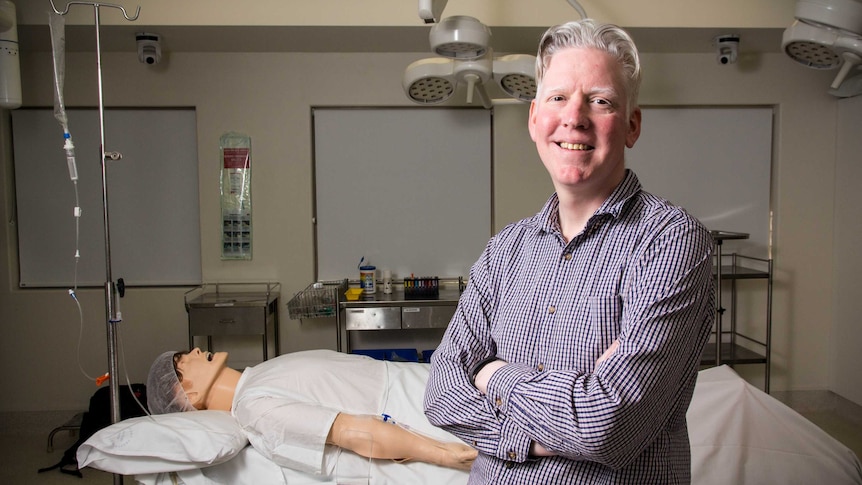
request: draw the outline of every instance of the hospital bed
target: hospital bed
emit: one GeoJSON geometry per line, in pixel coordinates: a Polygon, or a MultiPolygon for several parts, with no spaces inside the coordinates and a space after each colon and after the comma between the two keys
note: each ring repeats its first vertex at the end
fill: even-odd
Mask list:
{"type": "MultiPolygon", "coordinates": [[[[442,484],[456,485],[466,483],[468,473],[420,463],[398,463],[367,459],[333,448],[327,476],[312,476],[277,466],[250,446],[235,421],[227,412],[199,411],[179,414],[137,418],[120,422],[98,432],[79,448],[78,464],[110,472],[134,476],[139,483],[154,485],[177,483],[188,485],[234,484],[442,484]]],[[[688,415],[692,460],[692,484],[862,484],[862,466],[853,452],[790,408],[744,381],[729,367],[722,366],[700,371],[688,415]]],[[[411,374],[406,385],[421,396],[424,391],[426,371],[411,374]]]]}

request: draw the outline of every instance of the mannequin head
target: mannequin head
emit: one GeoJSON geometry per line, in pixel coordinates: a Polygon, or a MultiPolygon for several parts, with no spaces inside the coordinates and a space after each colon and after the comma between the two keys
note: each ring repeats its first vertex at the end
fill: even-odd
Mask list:
{"type": "Polygon", "coordinates": [[[190,402],[195,409],[205,409],[209,394],[221,373],[226,367],[228,353],[224,352],[213,353],[209,352],[202,352],[198,347],[188,352],[178,354],[174,359],[177,377],[190,402]]]}
{"type": "Polygon", "coordinates": [[[190,411],[197,409],[229,409],[236,383],[239,376],[238,372],[226,366],[228,354],[224,352],[210,353],[196,348],[188,352],[164,352],[153,362],[148,378],[148,406],[153,414],[190,411]]]}

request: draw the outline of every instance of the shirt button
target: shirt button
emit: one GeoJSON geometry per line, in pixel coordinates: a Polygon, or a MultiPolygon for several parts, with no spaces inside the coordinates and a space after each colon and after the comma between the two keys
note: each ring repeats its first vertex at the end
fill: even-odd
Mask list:
{"type": "Polygon", "coordinates": [[[548,308],[548,312],[551,314],[554,314],[556,310],[555,306],[551,306],[548,308]]]}
{"type": "Polygon", "coordinates": [[[499,397],[498,396],[495,400],[495,403],[497,407],[501,407],[503,403],[502,404],[502,399],[499,397]]]}
{"type": "Polygon", "coordinates": [[[508,470],[509,469],[513,468],[514,464],[512,463],[514,462],[508,461],[505,462],[505,466],[508,470]]]}
{"type": "Polygon", "coordinates": [[[518,457],[517,456],[516,452],[512,451],[509,451],[508,453],[508,457],[510,460],[514,460],[518,457]]]}
{"type": "Polygon", "coordinates": [[[541,362],[537,367],[537,370],[541,372],[542,371],[544,371],[544,366],[541,362]]]}
{"type": "Polygon", "coordinates": [[[570,261],[572,259],[572,255],[571,253],[567,253],[564,255],[564,259],[567,261],[570,261]]]}

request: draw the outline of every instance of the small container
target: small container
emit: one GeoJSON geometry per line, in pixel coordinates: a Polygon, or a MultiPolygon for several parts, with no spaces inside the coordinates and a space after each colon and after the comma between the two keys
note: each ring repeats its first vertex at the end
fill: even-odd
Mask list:
{"type": "Polygon", "coordinates": [[[376,293],[376,267],[372,265],[366,265],[364,266],[360,266],[360,288],[362,288],[364,294],[368,295],[372,295],[376,293]]]}
{"type": "Polygon", "coordinates": [[[364,292],[362,288],[350,288],[346,290],[345,295],[346,299],[350,301],[354,301],[358,300],[360,295],[364,292]]]}
{"type": "Polygon", "coordinates": [[[387,269],[383,269],[383,294],[392,294],[392,284],[391,271],[387,269]]]}

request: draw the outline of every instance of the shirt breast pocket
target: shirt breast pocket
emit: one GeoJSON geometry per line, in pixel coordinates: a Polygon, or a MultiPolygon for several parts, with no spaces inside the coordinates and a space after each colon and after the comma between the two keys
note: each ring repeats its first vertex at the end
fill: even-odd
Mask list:
{"type": "Polygon", "coordinates": [[[590,323],[591,337],[596,346],[595,351],[597,351],[596,358],[600,355],[619,337],[621,326],[622,304],[622,298],[618,295],[600,296],[592,297],[588,298],[589,314],[588,318],[590,323]]]}

